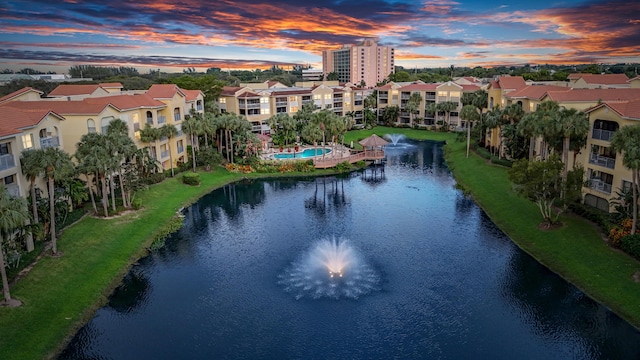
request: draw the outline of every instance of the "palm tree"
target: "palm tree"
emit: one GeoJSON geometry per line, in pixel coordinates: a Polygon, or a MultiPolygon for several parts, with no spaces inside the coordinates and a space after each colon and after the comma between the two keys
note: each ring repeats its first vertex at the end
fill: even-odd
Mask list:
{"type": "Polygon", "coordinates": [[[172,124],[165,124],[160,128],[160,132],[162,136],[162,137],[166,137],[168,140],[167,144],[169,153],[170,160],[170,164],[172,177],[175,177],[173,160],[171,148],[171,141],[178,133],[177,128],[172,124]]]}
{"type": "Polygon", "coordinates": [[[438,110],[438,111],[445,112],[446,114],[446,125],[448,126],[452,125],[450,123],[450,113],[458,107],[458,103],[450,101],[443,101],[445,102],[441,102],[436,105],[438,110]]]}
{"type": "Polygon", "coordinates": [[[467,142],[466,157],[469,158],[470,143],[471,125],[472,121],[479,121],[479,114],[476,107],[473,105],[464,105],[461,111],[460,117],[464,120],[466,120],[467,126],[467,142]]]}
{"type": "Polygon", "coordinates": [[[636,124],[622,127],[614,133],[611,139],[611,146],[614,151],[622,153],[624,166],[631,170],[632,174],[632,184],[633,212],[631,234],[635,234],[637,227],[638,201],[638,180],[640,177],[640,125],[636,124]]]}
{"type": "Polygon", "coordinates": [[[524,115],[517,125],[517,131],[520,135],[530,139],[529,148],[529,154],[528,156],[529,160],[532,160],[534,156],[535,138],[541,135],[540,128],[537,115],[535,112],[531,112],[524,115]]]}
{"type": "MultiPolygon", "coordinates": [[[[503,119],[502,110],[496,106],[486,114],[484,121],[484,125],[486,129],[491,131],[496,128],[499,129],[502,123],[502,117],[503,119]]],[[[492,153],[494,153],[495,149],[500,148],[501,144],[499,139],[498,143],[498,147],[492,145],[492,153]]],[[[500,133],[497,135],[500,140],[500,133]]]]}
{"type": "MultiPolygon", "coordinates": [[[[89,133],[82,136],[80,141],[76,145],[76,149],[75,157],[78,162],[78,171],[87,176],[87,185],[95,214],[98,213],[92,188],[93,178],[96,178],[96,186],[102,177],[101,175],[104,171],[104,164],[111,155],[107,147],[105,135],[97,133],[89,133]]],[[[107,214],[106,204],[103,200],[105,215],[107,214]]]]}
{"type": "Polygon", "coordinates": [[[182,128],[183,132],[189,135],[191,144],[192,159],[193,171],[196,172],[196,152],[195,139],[202,130],[202,124],[194,114],[190,115],[187,115],[183,121],[182,128]]]}
{"type": "MultiPolygon", "coordinates": [[[[41,160],[41,155],[42,153],[33,149],[22,151],[20,159],[22,172],[29,181],[30,183],[30,190],[32,213],[32,219],[34,224],[37,224],[39,221],[38,217],[37,204],[35,182],[41,172],[42,167],[41,160]]],[[[32,252],[34,249],[33,237],[27,237],[27,251],[32,252]]]]}
{"type": "Polygon", "coordinates": [[[398,117],[400,113],[400,110],[398,106],[394,105],[390,106],[387,106],[384,110],[383,114],[383,118],[386,124],[389,125],[398,121],[398,117]]]}
{"type": "Polygon", "coordinates": [[[114,162],[117,161],[118,165],[117,167],[121,192],[121,195],[124,207],[129,207],[130,205],[127,198],[125,189],[123,169],[123,162],[132,157],[136,149],[135,145],[129,134],[128,126],[125,122],[119,119],[114,119],[109,124],[107,128],[107,138],[112,147],[112,153],[114,162]]]}
{"type": "Polygon", "coordinates": [[[25,198],[14,198],[10,196],[4,185],[0,185],[0,273],[4,296],[3,304],[10,306],[17,306],[22,305],[20,301],[11,298],[10,294],[8,281],[5,267],[4,254],[2,244],[2,240],[11,236],[18,229],[24,226],[28,222],[29,216],[29,212],[25,198]]]}
{"type": "Polygon", "coordinates": [[[48,182],[50,219],[51,224],[50,229],[52,248],[52,254],[57,254],[56,232],[55,221],[55,187],[54,183],[56,179],[63,179],[73,173],[73,164],[69,155],[59,148],[54,147],[50,147],[43,150],[42,156],[43,172],[48,182]]]}
{"type": "MultiPolygon", "coordinates": [[[[157,152],[158,143],[162,136],[160,132],[160,129],[153,126],[147,123],[144,128],[140,130],[140,141],[144,143],[150,144],[154,142],[156,146],[155,147],[157,152]]],[[[152,154],[153,159],[157,159],[157,153],[152,154]]],[[[159,169],[162,166],[159,164],[159,169]]]]}
{"type": "Polygon", "coordinates": [[[562,136],[563,141],[562,152],[562,159],[564,166],[562,178],[566,183],[568,170],[568,164],[570,145],[570,140],[572,137],[581,138],[586,138],[589,130],[589,121],[586,115],[582,112],[575,109],[568,109],[562,108],[560,111],[557,124],[556,123],[557,129],[562,136]]]}
{"type": "Polygon", "coordinates": [[[409,100],[405,106],[406,110],[408,111],[410,116],[410,120],[409,125],[413,127],[413,116],[417,111],[419,108],[420,104],[423,100],[419,92],[413,92],[410,96],[409,100]]]}
{"type": "Polygon", "coordinates": [[[323,137],[323,133],[319,125],[311,122],[309,122],[302,128],[301,135],[302,138],[309,143],[314,145],[314,148],[317,148],[317,142],[323,137]]]}

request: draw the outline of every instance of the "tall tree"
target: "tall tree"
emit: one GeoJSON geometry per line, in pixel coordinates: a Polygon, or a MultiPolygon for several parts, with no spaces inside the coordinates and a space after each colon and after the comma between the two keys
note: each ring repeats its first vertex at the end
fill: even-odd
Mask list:
{"type": "Polygon", "coordinates": [[[622,127],[614,133],[611,139],[611,145],[613,150],[622,153],[623,161],[624,166],[631,170],[632,174],[632,185],[633,211],[631,234],[635,234],[637,229],[638,205],[638,195],[639,191],[638,186],[638,181],[640,178],[640,125],[636,124],[622,127]]]}
{"type": "Polygon", "coordinates": [[[57,254],[57,249],[55,215],[55,179],[62,179],[73,174],[73,164],[69,155],[59,148],[54,147],[50,147],[43,150],[42,156],[43,172],[48,182],[50,221],[50,230],[52,249],[52,254],[57,254]]]}
{"type": "Polygon", "coordinates": [[[3,249],[2,242],[14,234],[14,232],[25,225],[28,221],[29,217],[29,213],[25,199],[21,198],[14,198],[9,194],[4,185],[0,185],[0,273],[4,296],[4,304],[10,306],[17,306],[22,305],[20,301],[11,298],[6,270],[5,257],[3,249]]]}
{"type": "Polygon", "coordinates": [[[438,103],[437,104],[436,106],[438,111],[444,112],[446,115],[446,125],[450,127],[450,113],[458,107],[458,103],[450,101],[446,101],[438,103]]]}
{"type": "Polygon", "coordinates": [[[202,122],[199,121],[200,115],[192,111],[193,114],[185,116],[185,120],[183,120],[182,127],[183,132],[187,134],[190,138],[192,157],[192,161],[193,171],[196,172],[196,141],[197,137],[202,131],[202,122]]]}
{"type": "Polygon", "coordinates": [[[471,126],[472,122],[479,121],[480,115],[477,110],[477,108],[473,105],[469,104],[464,106],[463,107],[460,115],[462,119],[466,121],[467,129],[467,140],[466,157],[469,157],[470,144],[471,132],[471,126]]]}
{"type": "Polygon", "coordinates": [[[423,100],[422,97],[419,92],[413,92],[410,96],[410,97],[405,107],[407,111],[408,111],[410,116],[410,120],[409,125],[413,127],[413,115],[418,111],[420,104],[423,100]]]}
{"type": "Polygon", "coordinates": [[[570,109],[562,108],[559,113],[557,119],[556,117],[555,129],[562,137],[562,160],[564,164],[563,175],[563,181],[566,181],[568,170],[570,143],[571,138],[586,138],[589,130],[589,120],[585,113],[582,112],[575,109],[570,109]]]}
{"type": "Polygon", "coordinates": [[[130,205],[127,196],[127,192],[125,188],[124,177],[123,172],[124,168],[123,164],[135,154],[136,147],[129,134],[128,124],[120,119],[114,119],[109,124],[107,128],[107,139],[111,145],[114,164],[117,163],[117,168],[123,206],[128,208],[130,205]]]}
{"type": "Polygon", "coordinates": [[[174,166],[171,147],[172,139],[176,137],[178,133],[177,128],[172,124],[165,124],[160,128],[160,132],[162,136],[167,138],[167,145],[169,153],[170,160],[170,164],[172,177],[176,176],[175,175],[174,170],[174,166]]]}
{"type": "Polygon", "coordinates": [[[397,122],[400,111],[399,107],[395,105],[391,105],[384,108],[383,113],[383,118],[385,122],[386,125],[390,125],[397,122]]]}
{"type": "MultiPolygon", "coordinates": [[[[154,126],[147,123],[144,128],[140,129],[140,141],[148,144],[155,143],[156,152],[158,147],[158,141],[161,139],[162,135],[159,128],[154,127],[154,126]]],[[[155,154],[151,154],[154,159],[157,159],[157,153],[153,153],[155,154]]],[[[159,169],[161,166],[159,163],[159,169]]]]}

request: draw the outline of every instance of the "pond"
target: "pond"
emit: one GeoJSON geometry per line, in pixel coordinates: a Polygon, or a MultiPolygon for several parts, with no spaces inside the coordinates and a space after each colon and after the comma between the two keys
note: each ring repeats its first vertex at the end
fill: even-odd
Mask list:
{"type": "Polygon", "coordinates": [[[185,211],[185,226],[169,238],[165,247],[140,260],[91,321],[78,331],[59,358],[67,359],[389,359],[393,358],[580,359],[636,359],[640,357],[640,332],[532,259],[509,240],[472,200],[455,188],[455,182],[442,158],[442,143],[405,141],[387,148],[386,164],[340,177],[244,181],[215,190],[185,211]]]}

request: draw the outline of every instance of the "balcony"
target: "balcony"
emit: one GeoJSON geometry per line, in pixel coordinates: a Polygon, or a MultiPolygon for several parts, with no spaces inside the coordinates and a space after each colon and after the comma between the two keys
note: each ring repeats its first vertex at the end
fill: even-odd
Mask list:
{"type": "Polygon", "coordinates": [[[436,96],[437,95],[433,94],[426,93],[425,96],[425,100],[430,100],[434,101],[436,100],[436,96]]]}
{"type": "Polygon", "coordinates": [[[15,167],[15,160],[13,154],[3,154],[5,155],[0,155],[0,170],[4,170],[9,169],[15,167]]]}
{"type": "Polygon", "coordinates": [[[166,124],[166,117],[164,116],[158,116],[158,125],[166,124]]]}
{"type": "Polygon", "coordinates": [[[276,107],[286,107],[288,103],[286,102],[288,101],[277,101],[276,103],[276,107]]]}
{"type": "Polygon", "coordinates": [[[603,193],[610,194],[611,194],[612,188],[612,184],[610,184],[598,179],[591,179],[589,182],[589,186],[590,188],[603,193]]]}
{"type": "Polygon", "coordinates": [[[607,130],[597,129],[594,128],[592,132],[592,138],[606,141],[610,141],[611,138],[615,132],[607,130]]]}
{"type": "Polygon", "coordinates": [[[56,135],[55,137],[49,137],[40,139],[40,144],[42,149],[48,148],[51,147],[57,147],[61,144],[59,144],[59,139],[56,135]]]}
{"type": "Polygon", "coordinates": [[[605,167],[610,169],[614,169],[615,167],[615,163],[616,159],[596,154],[591,154],[589,159],[589,163],[592,164],[605,167]]]}

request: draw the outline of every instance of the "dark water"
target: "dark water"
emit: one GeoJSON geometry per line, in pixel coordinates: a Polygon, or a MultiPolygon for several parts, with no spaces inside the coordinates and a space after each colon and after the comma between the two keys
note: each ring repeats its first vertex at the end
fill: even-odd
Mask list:
{"type": "Polygon", "coordinates": [[[170,238],[166,247],[139,261],[97,315],[79,331],[60,357],[68,359],[396,359],[640,359],[640,332],[543,267],[517,248],[472,201],[453,188],[455,184],[443,160],[440,143],[420,142],[387,148],[387,166],[345,176],[297,180],[251,181],[229,185],[211,193],[187,210],[184,228],[170,238]],[[345,238],[376,275],[376,287],[356,298],[297,298],[278,281],[319,239],[325,238],[345,238]]]}

